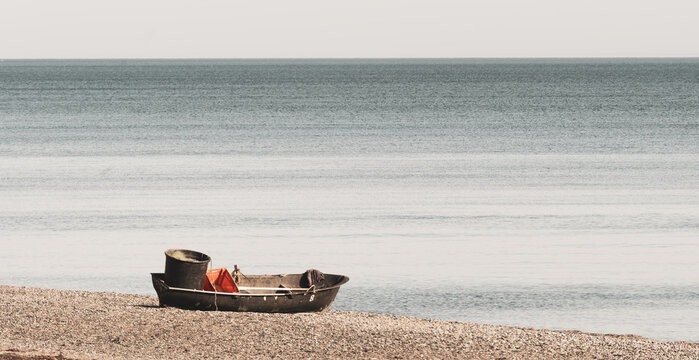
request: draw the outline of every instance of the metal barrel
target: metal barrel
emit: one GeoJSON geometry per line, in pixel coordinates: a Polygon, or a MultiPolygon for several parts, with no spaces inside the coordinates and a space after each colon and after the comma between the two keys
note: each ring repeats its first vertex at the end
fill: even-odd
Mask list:
{"type": "Polygon", "coordinates": [[[165,251],[166,260],[165,265],[164,280],[167,285],[171,287],[202,290],[203,288],[207,269],[211,258],[207,255],[203,253],[195,251],[183,249],[170,249],[165,251]]]}

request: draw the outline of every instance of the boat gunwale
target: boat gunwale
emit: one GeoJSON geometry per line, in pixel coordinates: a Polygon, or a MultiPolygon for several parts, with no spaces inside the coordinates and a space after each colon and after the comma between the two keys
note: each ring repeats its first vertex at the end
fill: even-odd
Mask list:
{"type": "MultiPolygon", "coordinates": [[[[344,275],[330,274],[326,274],[328,275],[341,276],[341,280],[337,283],[331,286],[318,289],[301,291],[302,290],[289,291],[285,293],[273,293],[257,294],[235,293],[221,292],[202,290],[171,287],[164,282],[164,273],[151,273],[152,277],[165,286],[165,290],[167,291],[171,290],[181,292],[206,294],[218,296],[245,297],[252,297],[283,296],[289,296],[313,294],[338,288],[349,281],[349,277],[344,275]]],[[[275,275],[258,275],[261,276],[278,276],[283,274],[277,274],[275,275]]],[[[280,291],[284,291],[284,288],[279,288],[280,291]]],[[[287,273],[282,275],[288,275],[287,273]]]]}

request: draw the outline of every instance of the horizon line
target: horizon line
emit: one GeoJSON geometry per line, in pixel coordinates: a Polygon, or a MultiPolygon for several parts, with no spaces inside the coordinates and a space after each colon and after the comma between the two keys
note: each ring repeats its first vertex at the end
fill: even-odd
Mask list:
{"type": "Polygon", "coordinates": [[[545,60],[588,59],[607,59],[611,60],[616,59],[699,59],[699,56],[508,56],[504,57],[490,56],[475,56],[473,57],[86,57],[64,58],[54,58],[50,57],[44,58],[0,58],[0,61],[28,61],[67,60],[520,60],[537,60],[541,59],[545,60]]]}

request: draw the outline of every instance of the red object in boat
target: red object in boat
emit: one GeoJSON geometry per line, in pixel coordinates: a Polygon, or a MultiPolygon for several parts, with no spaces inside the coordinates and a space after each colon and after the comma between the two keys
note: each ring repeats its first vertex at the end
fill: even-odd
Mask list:
{"type": "Polygon", "coordinates": [[[209,291],[232,293],[237,293],[239,292],[238,288],[229,272],[226,268],[219,268],[217,269],[211,269],[207,270],[206,275],[204,286],[204,290],[209,291]]]}

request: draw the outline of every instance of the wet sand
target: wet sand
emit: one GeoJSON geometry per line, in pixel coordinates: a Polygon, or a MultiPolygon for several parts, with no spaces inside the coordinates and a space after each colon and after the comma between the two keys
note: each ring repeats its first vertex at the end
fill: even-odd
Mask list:
{"type": "Polygon", "coordinates": [[[677,342],[662,342],[633,335],[616,335],[534,329],[421,319],[409,317],[340,311],[329,311],[317,314],[270,314],[190,311],[171,308],[160,308],[156,297],[137,295],[0,286],[0,359],[125,359],[272,358],[295,359],[322,358],[365,358],[516,359],[699,359],[699,343],[677,342]]]}

